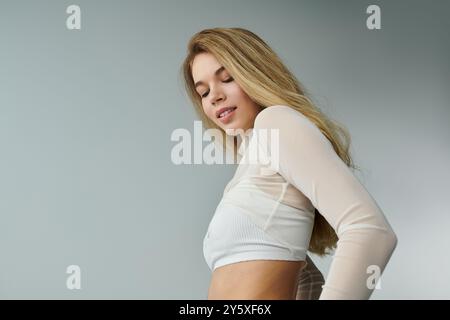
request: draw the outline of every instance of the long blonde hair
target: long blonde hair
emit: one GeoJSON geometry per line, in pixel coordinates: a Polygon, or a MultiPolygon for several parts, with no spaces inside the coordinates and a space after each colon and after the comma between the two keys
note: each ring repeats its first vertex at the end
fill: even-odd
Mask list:
{"type": "MultiPolygon", "coordinates": [[[[184,85],[198,115],[206,128],[217,128],[224,138],[225,132],[205,115],[202,106],[201,97],[196,92],[191,69],[193,60],[197,54],[205,52],[212,54],[222,64],[244,91],[255,103],[264,108],[274,105],[285,105],[307,116],[321,131],[332,144],[337,155],[352,169],[357,169],[352,160],[349,150],[351,139],[347,130],[337,122],[330,119],[314,105],[303,87],[291,72],[286,68],[277,55],[260,37],[248,30],[241,28],[214,28],[203,30],[195,34],[188,42],[187,55],[183,63],[181,72],[184,77],[184,85]]],[[[308,250],[320,256],[332,253],[325,250],[335,250],[338,239],[336,232],[316,208],[315,211],[315,219],[311,239],[308,250]]]]}

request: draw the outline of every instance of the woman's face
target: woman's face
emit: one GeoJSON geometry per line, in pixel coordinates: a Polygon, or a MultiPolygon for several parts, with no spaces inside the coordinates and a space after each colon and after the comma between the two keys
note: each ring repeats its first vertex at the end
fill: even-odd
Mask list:
{"type": "Polygon", "coordinates": [[[250,98],[241,88],[228,72],[216,59],[211,53],[199,53],[194,59],[192,65],[192,74],[194,82],[196,85],[196,90],[201,98],[203,110],[207,116],[223,130],[230,129],[243,129],[244,132],[253,127],[256,116],[263,108],[254,103],[250,98]],[[232,111],[228,114],[223,114],[222,110],[228,110],[232,111]]]}

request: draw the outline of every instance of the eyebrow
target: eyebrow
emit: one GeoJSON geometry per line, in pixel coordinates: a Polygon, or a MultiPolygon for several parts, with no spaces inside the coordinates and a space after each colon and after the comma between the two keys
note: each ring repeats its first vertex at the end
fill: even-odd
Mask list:
{"type": "MultiPolygon", "coordinates": [[[[216,76],[226,68],[223,66],[222,66],[214,72],[215,77],[216,76]]],[[[195,87],[196,89],[199,85],[203,85],[205,84],[201,81],[199,81],[195,83],[195,87]]]]}

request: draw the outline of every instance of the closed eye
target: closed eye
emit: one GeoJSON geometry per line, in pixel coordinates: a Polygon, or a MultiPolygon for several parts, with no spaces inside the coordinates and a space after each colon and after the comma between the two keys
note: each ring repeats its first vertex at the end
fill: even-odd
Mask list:
{"type": "MultiPolygon", "coordinates": [[[[227,83],[232,81],[234,80],[231,76],[230,78],[223,80],[223,82],[227,83]]],[[[203,98],[204,98],[208,95],[209,91],[210,90],[206,91],[203,95],[200,96],[203,98]]]]}

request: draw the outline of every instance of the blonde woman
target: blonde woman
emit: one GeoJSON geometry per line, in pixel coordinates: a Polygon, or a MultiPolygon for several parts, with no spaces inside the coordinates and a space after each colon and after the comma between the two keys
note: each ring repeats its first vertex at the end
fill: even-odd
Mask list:
{"type": "Polygon", "coordinates": [[[205,126],[221,130],[223,150],[232,149],[239,162],[235,175],[225,188],[222,199],[216,209],[203,241],[204,258],[213,272],[207,299],[305,299],[313,297],[312,292],[320,299],[369,299],[379,277],[385,268],[397,244],[397,237],[376,202],[350,170],[355,168],[349,152],[350,138],[348,132],[336,122],[331,120],[315,106],[293,74],[287,69],[274,51],[257,35],[243,28],[213,28],[203,30],[195,34],[188,43],[188,52],[182,67],[187,92],[205,126]],[[318,288],[319,279],[307,275],[317,270],[307,255],[307,250],[322,257],[334,249],[335,253],[325,283],[318,288]],[[259,148],[267,161],[255,162],[248,161],[250,151],[255,148],[259,148]],[[276,131],[277,140],[257,138],[263,130],[276,131]]]}

